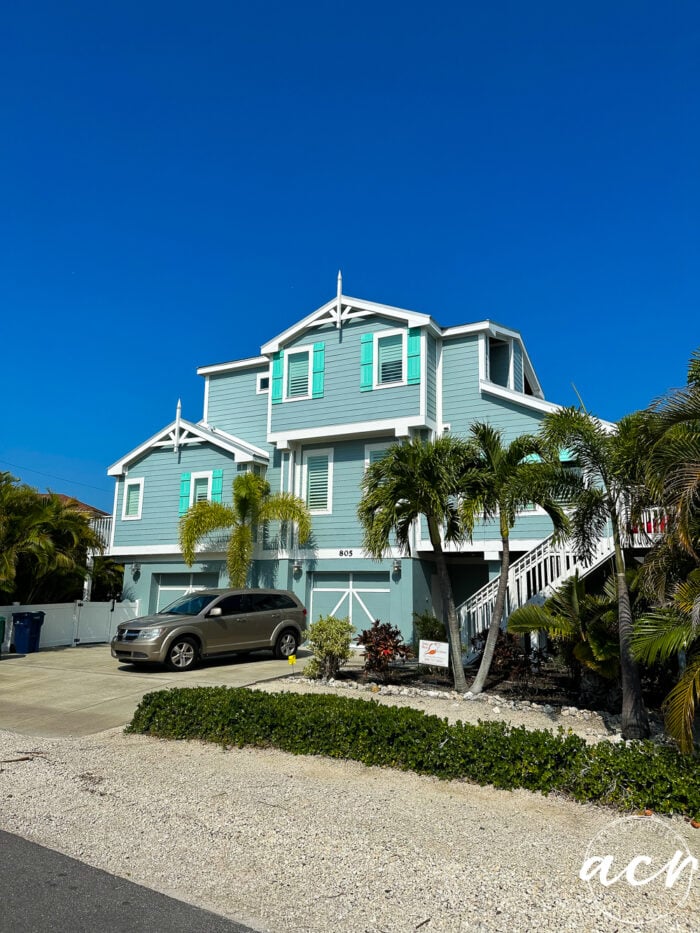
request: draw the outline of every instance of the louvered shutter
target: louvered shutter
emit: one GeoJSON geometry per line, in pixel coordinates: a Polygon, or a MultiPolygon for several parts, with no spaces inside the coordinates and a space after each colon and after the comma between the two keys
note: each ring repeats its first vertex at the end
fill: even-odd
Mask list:
{"type": "Polygon", "coordinates": [[[371,465],[384,457],[387,452],[387,447],[382,449],[375,449],[369,451],[369,465],[371,465]]]}
{"type": "Polygon", "coordinates": [[[182,516],[187,512],[189,508],[190,489],[191,473],[183,473],[181,476],[179,506],[179,515],[182,516]]]}
{"type": "Polygon", "coordinates": [[[212,479],[211,502],[222,502],[223,480],[223,470],[214,470],[212,475],[212,479]]]}
{"type": "Polygon", "coordinates": [[[272,365],[271,401],[274,404],[282,402],[283,377],[283,351],[279,351],[273,354],[272,365]]]}
{"type": "Polygon", "coordinates": [[[382,384],[401,381],[403,377],[403,337],[399,334],[379,338],[378,343],[378,383],[382,384]]]}
{"type": "Polygon", "coordinates": [[[318,398],[323,397],[324,393],[325,350],[325,345],[322,341],[313,345],[312,389],[312,398],[318,398]]]}
{"type": "Polygon", "coordinates": [[[288,356],[287,393],[287,397],[292,398],[308,395],[309,354],[307,352],[292,354],[291,352],[288,356]]]}
{"type": "Polygon", "coordinates": [[[363,334],[361,337],[360,355],[361,371],[361,376],[360,387],[361,391],[370,391],[373,387],[373,334],[363,334]]]}
{"type": "Polygon", "coordinates": [[[307,459],[307,505],[310,511],[324,511],[328,509],[329,473],[328,455],[309,455],[307,459]]]}
{"type": "Polygon", "coordinates": [[[409,328],[407,338],[407,384],[420,384],[421,357],[421,333],[419,328],[409,328]]]}

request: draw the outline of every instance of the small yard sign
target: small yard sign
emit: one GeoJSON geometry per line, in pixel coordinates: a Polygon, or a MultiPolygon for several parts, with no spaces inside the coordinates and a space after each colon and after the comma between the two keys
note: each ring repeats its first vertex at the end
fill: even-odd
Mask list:
{"type": "Polygon", "coordinates": [[[432,666],[449,667],[449,643],[424,640],[420,640],[419,645],[419,663],[432,666]]]}

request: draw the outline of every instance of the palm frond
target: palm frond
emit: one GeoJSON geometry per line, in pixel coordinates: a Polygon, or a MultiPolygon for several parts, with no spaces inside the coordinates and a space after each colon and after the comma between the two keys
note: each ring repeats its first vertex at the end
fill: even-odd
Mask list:
{"type": "Polygon", "coordinates": [[[688,657],[686,667],[679,679],[664,701],[665,724],[668,732],[677,742],[681,751],[685,754],[690,754],[693,750],[693,729],[696,707],[700,698],[700,652],[688,657]]]}
{"type": "Polygon", "coordinates": [[[570,619],[563,615],[555,614],[543,606],[534,604],[526,604],[512,612],[507,621],[507,630],[514,634],[525,634],[535,631],[542,631],[557,639],[574,639],[579,633],[579,627],[570,619]]]}
{"type": "Polygon", "coordinates": [[[300,497],[288,492],[280,492],[265,497],[260,505],[258,512],[258,523],[273,521],[290,522],[296,524],[299,542],[303,544],[310,538],[312,525],[311,516],[305,503],[300,497]]]}
{"type": "Polygon", "coordinates": [[[226,504],[208,501],[201,501],[196,503],[181,517],[179,525],[179,541],[185,562],[190,566],[194,563],[196,548],[203,538],[215,531],[235,527],[240,523],[235,510],[226,504]]]}
{"type": "Polygon", "coordinates": [[[632,638],[632,654],[636,659],[648,664],[666,660],[687,649],[697,636],[690,619],[673,608],[666,608],[646,613],[635,622],[632,638]]]}

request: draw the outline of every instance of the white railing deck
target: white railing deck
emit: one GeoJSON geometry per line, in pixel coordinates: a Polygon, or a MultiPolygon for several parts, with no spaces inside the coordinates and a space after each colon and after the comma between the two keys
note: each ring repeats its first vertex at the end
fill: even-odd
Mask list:
{"type": "MultiPolygon", "coordinates": [[[[575,555],[570,545],[555,543],[554,536],[550,536],[510,565],[504,615],[504,620],[515,610],[535,598],[548,596],[578,569],[581,576],[585,576],[612,556],[614,549],[612,535],[600,540],[590,561],[584,565],[575,555]]],[[[481,634],[489,627],[499,583],[498,577],[485,585],[460,605],[457,610],[462,634],[462,643],[471,649],[472,639],[481,634]]],[[[645,512],[641,524],[628,529],[625,542],[626,547],[649,548],[665,529],[666,520],[660,509],[650,509],[645,512]]]]}

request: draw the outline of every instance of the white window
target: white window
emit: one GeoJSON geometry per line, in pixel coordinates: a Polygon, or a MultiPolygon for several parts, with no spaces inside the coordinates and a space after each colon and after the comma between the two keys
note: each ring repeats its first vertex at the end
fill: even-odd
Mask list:
{"type": "Polygon", "coordinates": [[[309,347],[301,347],[284,354],[284,375],[285,399],[305,399],[310,398],[310,365],[311,353],[309,347]]]}
{"type": "Polygon", "coordinates": [[[270,384],[270,378],[268,373],[260,373],[257,375],[256,392],[257,394],[261,394],[269,392],[270,384]]]}
{"type": "Polygon", "coordinates": [[[365,469],[385,455],[390,445],[386,443],[365,444],[365,469]]]}
{"type": "Polygon", "coordinates": [[[303,476],[305,499],[309,511],[315,514],[331,514],[332,506],[333,453],[331,449],[310,452],[305,454],[303,476]]]}
{"type": "Polygon", "coordinates": [[[135,479],[129,479],[125,480],[122,513],[122,520],[140,520],[142,515],[142,507],[144,480],[142,477],[135,479]]]}
{"type": "Polygon", "coordinates": [[[405,331],[380,332],[374,335],[375,343],[375,351],[374,355],[375,363],[375,387],[405,384],[406,380],[406,335],[405,331]]]}
{"type": "Polygon", "coordinates": [[[190,494],[190,507],[196,503],[202,501],[207,501],[211,499],[212,471],[192,473],[191,477],[190,494]]]}

